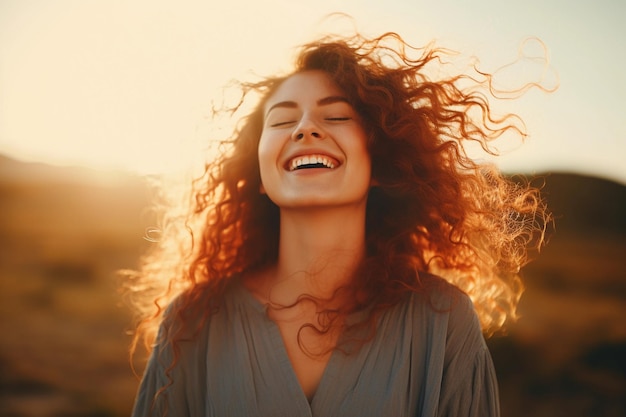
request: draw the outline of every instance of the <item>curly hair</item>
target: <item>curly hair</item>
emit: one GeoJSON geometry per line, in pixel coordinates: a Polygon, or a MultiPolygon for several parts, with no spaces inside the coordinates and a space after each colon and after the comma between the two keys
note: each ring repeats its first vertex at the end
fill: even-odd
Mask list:
{"type": "MultiPolygon", "coordinates": [[[[469,144],[478,144],[486,153],[497,154],[491,143],[508,130],[524,137],[524,125],[514,114],[496,118],[489,109],[490,75],[473,69],[469,74],[441,75],[440,68],[447,51],[430,45],[422,49],[411,47],[393,32],[371,39],[358,35],[348,38],[328,37],[301,47],[292,73],[321,69],[340,86],[363,121],[372,162],[372,176],[376,183],[369,192],[366,213],[366,256],[354,275],[354,288],[360,296],[359,303],[377,312],[400,301],[408,292],[424,290],[419,272],[436,273],[467,293],[473,301],[485,332],[492,333],[513,317],[523,288],[517,274],[527,261],[529,251],[541,247],[550,217],[538,191],[523,181],[508,180],[494,166],[477,162],[466,153],[469,144]]],[[[261,192],[257,148],[262,131],[264,103],[289,75],[242,84],[242,100],[230,110],[237,110],[253,91],[260,97],[253,111],[241,120],[218,158],[205,166],[204,174],[193,182],[182,213],[173,206],[165,212],[160,239],[145,257],[132,282],[143,317],[133,347],[143,338],[149,350],[167,305],[168,316],[190,324],[196,311],[207,317],[219,308],[222,296],[233,276],[261,269],[278,261],[279,208],[261,192]]]]}

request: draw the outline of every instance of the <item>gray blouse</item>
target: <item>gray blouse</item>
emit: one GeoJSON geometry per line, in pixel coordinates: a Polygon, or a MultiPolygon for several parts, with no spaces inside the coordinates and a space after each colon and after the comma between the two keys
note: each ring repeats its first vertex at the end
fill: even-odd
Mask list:
{"type": "Polygon", "coordinates": [[[469,297],[441,279],[425,275],[433,288],[428,294],[412,294],[406,301],[383,312],[379,317],[375,337],[351,355],[347,355],[338,350],[333,352],[315,394],[310,403],[301,389],[290,362],[277,325],[266,316],[265,307],[240,285],[233,285],[226,295],[222,308],[212,316],[194,338],[179,344],[180,358],[175,367],[167,374],[172,358],[172,350],[169,344],[157,344],[150,359],[137,395],[133,416],[191,416],[196,417],[253,416],[284,417],[415,416],[471,416],[482,417],[499,416],[498,390],[493,364],[482,335],[478,320],[469,297]]]}

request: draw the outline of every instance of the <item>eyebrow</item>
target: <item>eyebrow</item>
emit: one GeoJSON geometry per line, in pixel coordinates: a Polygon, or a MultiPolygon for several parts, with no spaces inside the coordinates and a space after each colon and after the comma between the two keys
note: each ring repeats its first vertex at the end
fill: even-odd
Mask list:
{"type": "MultiPolygon", "coordinates": [[[[317,103],[318,106],[324,106],[340,102],[346,103],[351,105],[350,101],[346,97],[340,96],[329,96],[318,100],[317,103]]],[[[273,109],[278,108],[297,108],[298,104],[293,101],[283,101],[274,104],[266,111],[265,116],[267,116],[273,109]]]]}

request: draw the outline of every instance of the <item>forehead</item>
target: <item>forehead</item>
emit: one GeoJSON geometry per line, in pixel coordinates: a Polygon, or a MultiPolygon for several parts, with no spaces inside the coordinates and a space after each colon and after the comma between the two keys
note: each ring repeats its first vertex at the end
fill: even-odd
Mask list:
{"type": "Polygon", "coordinates": [[[323,98],[331,96],[345,96],[344,92],[330,77],[327,73],[317,70],[310,70],[297,73],[292,75],[285,80],[268,99],[265,105],[266,110],[276,103],[287,101],[294,102],[297,104],[304,104],[310,102],[315,102],[323,98]]]}

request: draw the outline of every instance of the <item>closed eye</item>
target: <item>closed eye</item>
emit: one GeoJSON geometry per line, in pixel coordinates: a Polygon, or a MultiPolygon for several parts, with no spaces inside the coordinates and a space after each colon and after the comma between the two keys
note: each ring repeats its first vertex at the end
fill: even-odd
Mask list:
{"type": "Polygon", "coordinates": [[[324,120],[331,121],[346,121],[351,120],[351,117],[329,117],[331,118],[327,118],[324,120]]]}
{"type": "Polygon", "coordinates": [[[279,127],[284,126],[295,123],[295,121],[281,121],[283,122],[278,122],[271,124],[270,123],[270,127],[279,127]]]}

